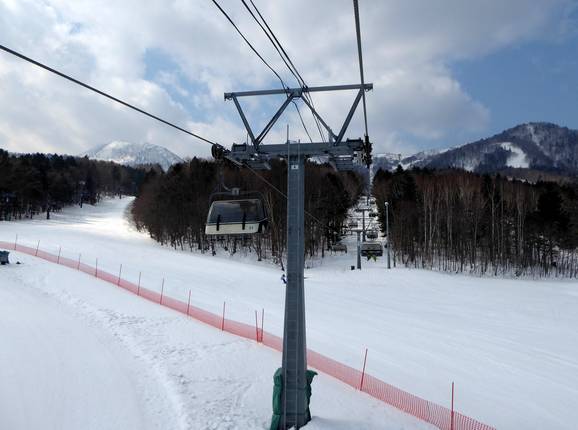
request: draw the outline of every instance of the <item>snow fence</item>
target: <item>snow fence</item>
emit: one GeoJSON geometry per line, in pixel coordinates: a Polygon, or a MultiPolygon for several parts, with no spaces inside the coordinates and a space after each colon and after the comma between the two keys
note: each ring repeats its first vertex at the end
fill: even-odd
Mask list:
{"type": "MultiPolygon", "coordinates": [[[[0,242],[0,247],[17,251],[77,270],[115,285],[146,299],[172,309],[216,328],[247,339],[253,340],[282,353],[283,339],[263,330],[263,315],[261,315],[261,325],[256,313],[254,326],[226,318],[226,306],[223,302],[223,313],[219,315],[191,305],[190,296],[187,303],[164,294],[164,281],[160,292],[141,287],[140,281],[136,284],[122,278],[122,267],[117,275],[98,269],[98,259],[94,267],[82,262],[80,257],[76,260],[41,250],[38,245],[36,248],[15,243],[0,242]]],[[[333,377],[381,401],[443,430],[496,430],[495,428],[442,406],[409,393],[368,374],[363,370],[355,369],[314,351],[307,349],[307,365],[333,377]]]]}

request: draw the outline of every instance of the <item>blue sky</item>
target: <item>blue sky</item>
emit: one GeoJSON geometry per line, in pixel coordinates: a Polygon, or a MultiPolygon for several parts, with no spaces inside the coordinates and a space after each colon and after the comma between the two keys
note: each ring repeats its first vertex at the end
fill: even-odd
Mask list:
{"type": "Polygon", "coordinates": [[[569,38],[562,41],[552,41],[528,43],[499,51],[480,59],[456,63],[451,67],[456,78],[470,95],[490,109],[490,123],[483,135],[496,133],[520,123],[542,121],[551,122],[571,128],[578,129],[578,38],[569,38]]]}

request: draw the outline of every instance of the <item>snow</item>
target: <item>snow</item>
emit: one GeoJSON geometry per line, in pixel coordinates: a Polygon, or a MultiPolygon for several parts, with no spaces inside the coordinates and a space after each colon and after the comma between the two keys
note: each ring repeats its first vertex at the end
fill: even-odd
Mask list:
{"type": "MultiPolygon", "coordinates": [[[[0,381],[0,428],[14,430],[41,428],[50,430],[109,429],[268,429],[271,415],[272,374],[280,364],[280,354],[263,346],[214,329],[85,274],[16,252],[11,252],[12,265],[0,267],[0,381]]],[[[85,253],[98,252],[104,265],[104,255],[112,259],[118,255],[148,267],[152,254],[168,262],[173,256],[181,261],[198,257],[172,252],[156,246],[142,235],[130,230],[121,215],[128,199],[118,201],[109,201],[98,207],[85,206],[84,210],[72,210],[49,221],[29,221],[0,223],[1,240],[16,231],[23,233],[76,246],[85,253]],[[129,258],[140,247],[150,252],[129,258]]],[[[425,430],[433,428],[327,376],[319,375],[314,381],[312,402],[313,420],[306,428],[311,430],[348,429],[368,429],[425,430]]]]}
{"type": "Polygon", "coordinates": [[[534,124],[527,124],[527,130],[530,135],[532,142],[536,144],[537,147],[541,148],[541,138],[537,135],[536,130],[534,124]]]}
{"type": "Polygon", "coordinates": [[[147,143],[134,143],[119,141],[114,141],[106,145],[94,149],[83,154],[92,159],[108,161],[112,161],[121,164],[133,166],[147,164],[159,164],[165,171],[169,169],[171,165],[182,162],[182,159],[164,147],[147,143]]]}
{"type": "Polygon", "coordinates": [[[503,142],[497,145],[501,146],[500,147],[511,152],[512,154],[508,159],[506,165],[510,167],[517,168],[529,168],[529,162],[526,155],[524,151],[516,145],[510,142],[503,142]]]}
{"type": "Polygon", "coordinates": [[[151,382],[158,384],[143,365],[128,354],[112,333],[98,328],[83,316],[75,315],[79,306],[67,306],[61,302],[72,298],[64,297],[65,291],[53,287],[64,282],[79,285],[87,282],[80,275],[67,273],[59,268],[53,268],[30,257],[17,256],[23,265],[2,267],[0,293],[0,335],[2,339],[0,356],[0,429],[30,429],[39,428],[84,429],[125,428],[160,429],[165,424],[175,429],[171,405],[151,391],[151,382]]]}
{"type": "Polygon", "coordinates": [[[468,157],[463,160],[462,161],[462,168],[467,171],[472,172],[479,166],[480,162],[479,158],[473,157],[468,157]]]}
{"type": "MultiPolygon", "coordinates": [[[[555,280],[536,281],[469,277],[412,269],[384,269],[385,257],[375,262],[363,261],[363,271],[348,270],[355,263],[354,244],[349,240],[349,254],[308,263],[306,285],[308,348],[360,369],[365,348],[369,348],[367,372],[391,384],[436,403],[449,406],[451,381],[456,381],[456,410],[501,429],[573,429],[578,418],[578,289],[576,282],[555,280]]],[[[225,417],[230,409],[205,403],[217,396],[219,404],[247,405],[248,413],[234,418],[241,428],[265,428],[270,412],[271,376],[281,360],[277,353],[202,326],[83,275],[31,259],[25,264],[50,273],[43,289],[64,289],[65,297],[79,298],[97,310],[81,310],[138,351],[137,358],[153,365],[173,387],[172,404],[176,403],[185,423],[212,410],[220,417],[225,417]],[[62,277],[80,277],[63,284],[62,277]],[[201,383],[199,393],[193,389],[201,383]]],[[[191,288],[194,304],[218,314],[227,301],[227,317],[252,324],[255,310],[265,309],[265,330],[281,336],[284,293],[280,269],[268,263],[256,263],[253,255],[231,257],[222,250],[216,257],[163,248],[131,228],[122,215],[130,199],[104,201],[100,206],[70,209],[48,221],[41,220],[0,223],[0,240],[12,241],[17,233],[19,242],[33,246],[40,240],[41,248],[57,253],[62,245],[62,255],[93,263],[98,258],[99,267],[116,274],[121,263],[123,277],[136,282],[141,269],[143,286],[159,290],[164,277],[166,294],[185,300],[191,288]]],[[[348,388],[324,376],[314,382],[313,413],[317,418],[306,428],[387,428],[383,422],[394,423],[391,428],[427,428],[348,388]]],[[[189,428],[211,428],[203,420],[189,428]]]]}

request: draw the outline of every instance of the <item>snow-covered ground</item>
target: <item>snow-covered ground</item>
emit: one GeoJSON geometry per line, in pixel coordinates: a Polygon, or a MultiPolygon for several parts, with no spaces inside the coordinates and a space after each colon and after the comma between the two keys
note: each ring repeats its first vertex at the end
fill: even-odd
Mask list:
{"type": "MultiPolygon", "coordinates": [[[[28,256],[12,252],[11,261],[22,263],[0,267],[0,426],[2,430],[44,429],[48,430],[187,429],[268,429],[271,413],[272,375],[280,363],[280,354],[265,347],[216,330],[90,276],[28,256]]],[[[313,420],[306,428],[315,430],[378,429],[427,430],[431,427],[329,377],[320,374],[315,380],[312,400],[313,420]]],[[[50,231],[65,244],[63,232],[81,241],[73,244],[83,250],[95,250],[112,257],[104,239],[96,245],[91,243],[94,237],[113,233],[118,243],[131,238],[138,244],[138,235],[120,234],[127,225],[103,215],[107,208],[118,217],[117,209],[124,205],[109,202],[100,209],[85,206],[86,222],[68,215],[60,216],[43,236],[47,241],[51,236],[50,231]]],[[[47,227],[43,222],[0,223],[3,235],[29,228],[39,232],[47,227]]]]}
{"type": "MultiPolygon", "coordinates": [[[[500,429],[575,429],[578,413],[578,284],[568,281],[538,281],[480,278],[404,269],[385,270],[385,258],[372,262],[363,261],[363,271],[348,270],[356,262],[352,245],[349,254],[317,262],[306,273],[308,347],[354,367],[361,367],[364,348],[369,348],[367,371],[387,382],[432,401],[449,406],[451,381],[456,382],[456,409],[500,429]]],[[[144,235],[132,230],[122,215],[129,199],[107,201],[97,207],[74,208],[54,215],[54,219],[0,223],[0,240],[13,241],[16,234],[20,243],[36,246],[57,253],[62,245],[62,255],[88,262],[116,274],[122,262],[122,277],[136,282],[142,270],[142,285],[158,291],[165,277],[165,293],[185,301],[191,288],[194,304],[218,314],[227,301],[227,317],[252,324],[255,310],[265,308],[265,330],[281,336],[284,292],[278,267],[222,252],[216,257],[162,248],[144,235]]],[[[162,374],[159,381],[171,381],[173,404],[181,405],[175,417],[190,423],[189,409],[214,410],[203,406],[218,394],[221,402],[248,405],[251,413],[241,414],[239,428],[264,428],[270,412],[270,377],[280,361],[278,354],[199,325],[84,275],[59,267],[47,268],[45,263],[29,258],[24,266],[9,270],[46,270],[54,274],[42,290],[59,288],[74,300],[86,293],[91,307],[107,309],[118,317],[105,319],[101,313],[73,305],[79,314],[98,315],[106,330],[132,346],[162,374]],[[198,354],[198,349],[208,366],[223,367],[226,376],[218,379],[227,392],[202,388],[196,400],[189,399],[200,374],[206,379],[214,375],[182,356],[198,354]],[[233,387],[255,379],[254,385],[240,387],[240,393],[254,388],[255,394],[236,398],[233,387]],[[78,281],[62,284],[63,276],[74,276],[78,281]],[[154,314],[166,315],[167,325],[155,319],[154,314]],[[178,351],[163,355],[157,348],[178,351]],[[243,363],[236,376],[231,367],[243,363]],[[232,344],[239,346],[229,351],[220,349],[232,344]],[[108,300],[105,306],[91,300],[108,300]],[[178,383],[181,372],[185,382],[178,383]]],[[[423,425],[394,414],[394,421],[382,421],[375,414],[391,414],[390,410],[326,377],[314,382],[313,410],[318,428],[389,428],[408,428],[423,425]],[[327,393],[334,404],[325,406],[327,393]]],[[[211,428],[207,421],[193,423],[191,428],[211,428]]],[[[215,414],[222,418],[226,409],[215,408],[215,414]]]]}

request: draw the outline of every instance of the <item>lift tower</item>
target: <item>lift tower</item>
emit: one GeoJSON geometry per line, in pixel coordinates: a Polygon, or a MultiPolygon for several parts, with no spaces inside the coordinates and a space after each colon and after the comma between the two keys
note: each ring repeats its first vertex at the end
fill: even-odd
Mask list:
{"type": "Polygon", "coordinates": [[[361,99],[366,91],[373,89],[373,84],[360,84],[316,87],[292,88],[226,93],[225,100],[233,100],[249,137],[248,143],[238,145],[234,144],[230,150],[220,147],[214,147],[213,154],[216,158],[225,158],[239,165],[245,165],[255,170],[269,169],[269,160],[282,158],[287,161],[288,175],[287,198],[287,277],[285,305],[282,367],[283,380],[281,421],[279,427],[283,430],[293,427],[299,428],[306,424],[307,420],[306,371],[307,371],[304,285],[304,172],[305,160],[311,157],[327,157],[330,163],[338,170],[352,170],[357,163],[367,159],[371,145],[368,138],[362,139],[345,139],[344,136],[361,99]],[[299,98],[309,107],[312,113],[319,121],[329,136],[329,142],[269,144],[264,144],[263,140],[290,103],[299,98]],[[358,92],[338,133],[334,133],[304,95],[306,93],[343,91],[348,90],[358,92]],[[240,98],[284,94],[286,98],[263,130],[256,134],[249,123],[239,102],[240,98]]]}
{"type": "Polygon", "coordinates": [[[298,88],[286,88],[281,89],[225,93],[225,100],[233,100],[247,132],[249,143],[233,145],[230,151],[219,145],[213,145],[214,158],[225,158],[237,164],[246,166],[253,170],[270,169],[269,160],[280,158],[286,160],[288,176],[287,187],[287,278],[285,304],[282,369],[282,384],[280,420],[276,425],[278,430],[297,429],[305,425],[310,418],[308,414],[306,330],[305,322],[304,271],[304,175],[305,161],[311,157],[326,157],[331,165],[338,170],[352,170],[356,164],[362,162],[369,168],[371,164],[371,145],[368,134],[365,92],[373,89],[373,85],[365,82],[363,68],[358,0],[353,0],[360,73],[360,84],[316,87],[303,86],[298,88]],[[286,109],[296,99],[301,99],[308,107],[318,123],[327,131],[328,142],[292,143],[288,140],[283,144],[264,144],[264,139],[286,109]],[[356,97],[336,135],[315,109],[309,95],[315,92],[331,92],[344,90],[357,91],[356,97]],[[285,99],[263,130],[255,134],[239,102],[239,98],[272,95],[284,95],[285,99]],[[363,103],[365,134],[363,139],[345,139],[345,134],[361,99],[363,103]]]}

